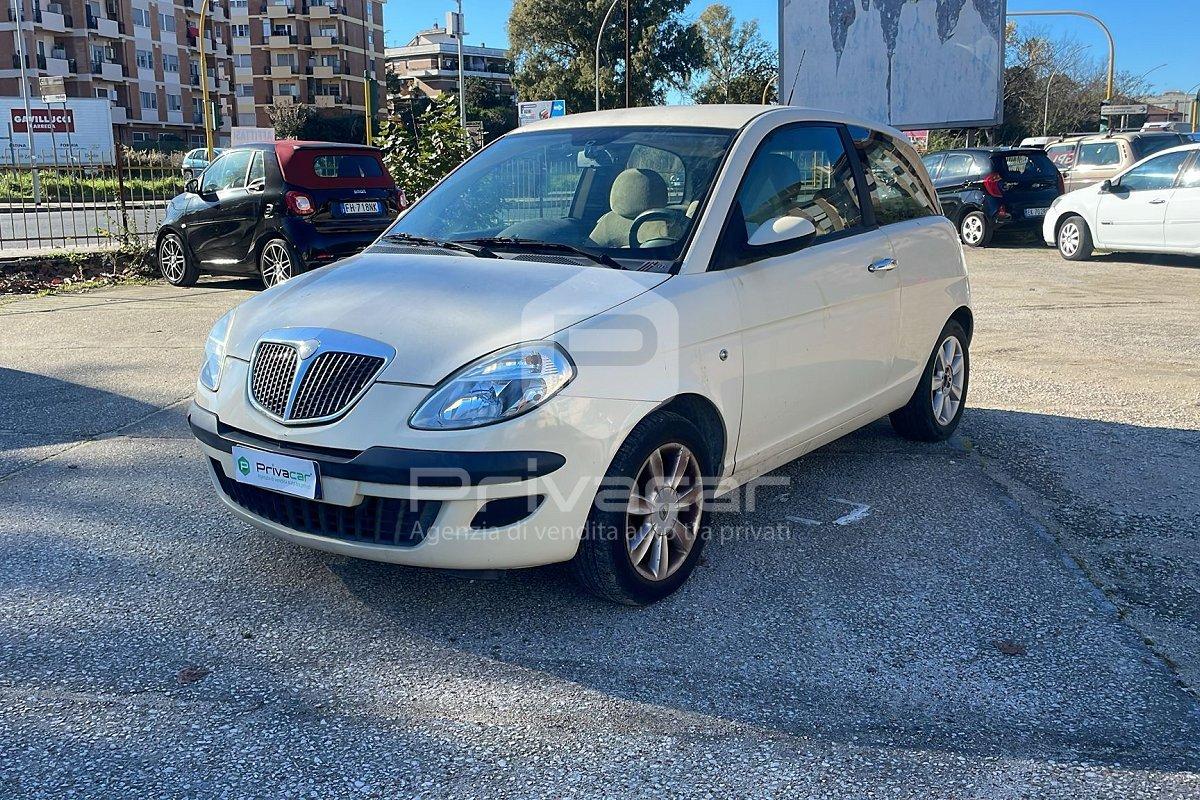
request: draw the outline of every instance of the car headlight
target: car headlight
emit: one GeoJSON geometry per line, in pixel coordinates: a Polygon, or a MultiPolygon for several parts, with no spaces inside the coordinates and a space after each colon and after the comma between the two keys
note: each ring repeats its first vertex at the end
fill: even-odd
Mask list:
{"type": "Polygon", "coordinates": [[[569,383],[575,375],[575,367],[567,354],[553,342],[537,342],[513,346],[484,357],[462,368],[439,384],[418,407],[408,422],[412,428],[427,430],[462,429],[483,426],[513,418],[540,406],[569,383]]]}
{"type": "Polygon", "coordinates": [[[231,311],[222,316],[213,326],[208,336],[205,344],[204,361],[199,374],[199,382],[205,388],[211,391],[217,391],[219,387],[226,353],[225,347],[233,312],[231,311]]]}

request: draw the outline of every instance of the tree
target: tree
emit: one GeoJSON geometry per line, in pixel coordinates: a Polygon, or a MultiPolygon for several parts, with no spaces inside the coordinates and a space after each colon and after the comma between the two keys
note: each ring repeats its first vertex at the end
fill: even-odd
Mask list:
{"type": "Polygon", "coordinates": [[[361,113],[352,113],[342,109],[336,109],[320,111],[312,106],[304,104],[274,105],[268,108],[268,116],[274,128],[277,139],[293,139],[361,144],[365,143],[365,119],[361,113]]]}
{"type": "MultiPolygon", "coordinates": [[[[522,100],[564,99],[569,112],[593,109],[595,100],[595,47],[600,24],[611,0],[515,0],[508,24],[509,41],[514,61],[514,82],[522,100]]],[[[669,88],[686,88],[694,71],[703,65],[703,47],[697,30],[681,17],[689,0],[630,0],[631,24],[631,63],[628,67],[632,105],[662,104],[669,88]]],[[[625,66],[624,16],[621,7],[613,14],[602,40],[600,81],[602,108],[624,106],[625,66]]]]}
{"type": "MultiPolygon", "coordinates": [[[[764,87],[777,76],[777,52],[761,35],[757,19],[738,24],[730,8],[723,4],[717,3],[709,6],[701,14],[697,23],[704,54],[702,81],[689,92],[696,103],[763,103],[764,87]]],[[[770,101],[774,92],[773,86],[767,96],[770,101]]]]}
{"type": "Polygon", "coordinates": [[[273,105],[268,107],[267,113],[275,131],[276,139],[302,139],[305,128],[316,114],[316,110],[311,106],[297,103],[290,105],[273,105]]]}
{"type": "Polygon", "coordinates": [[[480,78],[468,77],[465,83],[466,113],[468,120],[477,120],[483,123],[485,143],[517,127],[517,112],[515,104],[508,98],[497,93],[494,84],[480,78]]]}
{"type": "Polygon", "coordinates": [[[471,151],[459,121],[457,104],[453,97],[442,94],[419,113],[401,116],[382,124],[376,144],[383,149],[385,161],[398,186],[405,191],[410,201],[420,196],[467,157],[471,151]]]}

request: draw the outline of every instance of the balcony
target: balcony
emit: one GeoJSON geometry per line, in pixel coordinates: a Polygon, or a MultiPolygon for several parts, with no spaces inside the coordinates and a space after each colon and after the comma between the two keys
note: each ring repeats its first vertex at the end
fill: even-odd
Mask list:
{"type": "Polygon", "coordinates": [[[64,53],[63,57],[48,57],[38,56],[38,63],[39,69],[45,70],[49,75],[60,76],[69,76],[76,72],[76,63],[74,58],[67,58],[64,53]]]}
{"type": "Polygon", "coordinates": [[[298,38],[295,34],[289,35],[282,35],[272,34],[267,39],[266,45],[270,48],[291,48],[298,44],[298,38]]]}
{"type": "Polygon", "coordinates": [[[295,4],[283,4],[271,3],[265,6],[265,12],[268,19],[273,19],[282,18],[295,15],[297,11],[295,4]]]}
{"type": "Polygon", "coordinates": [[[96,17],[89,13],[87,16],[87,26],[89,30],[94,31],[96,35],[108,38],[118,38],[121,33],[121,27],[117,20],[100,17],[96,17]]]}
{"type": "Polygon", "coordinates": [[[339,46],[340,41],[339,37],[335,35],[313,35],[310,39],[311,46],[316,49],[327,49],[339,46]]]}
{"type": "Polygon", "coordinates": [[[270,69],[270,77],[275,78],[290,78],[297,74],[297,68],[293,65],[272,65],[270,69]]]}
{"type": "Polygon", "coordinates": [[[341,99],[339,95],[315,95],[315,105],[319,108],[332,108],[338,106],[341,99]]]}
{"type": "Polygon", "coordinates": [[[331,66],[320,65],[312,67],[312,76],[315,78],[326,78],[326,79],[334,77],[335,71],[335,67],[331,66]]]}
{"type": "Polygon", "coordinates": [[[120,105],[117,105],[115,101],[110,101],[111,105],[111,115],[113,124],[126,124],[128,121],[128,116],[126,108],[120,105]]]}
{"type": "Polygon", "coordinates": [[[183,111],[166,111],[166,123],[183,124],[184,120],[183,111]]]}
{"type": "Polygon", "coordinates": [[[46,31],[50,31],[64,33],[73,27],[73,20],[62,11],[62,7],[56,4],[50,8],[57,8],[54,11],[47,9],[36,14],[36,19],[46,31]]]}
{"type": "Polygon", "coordinates": [[[124,80],[124,73],[122,65],[114,62],[106,61],[94,61],[91,66],[91,72],[95,75],[105,80],[117,82],[124,80]]]}
{"type": "Polygon", "coordinates": [[[273,104],[279,106],[287,106],[294,105],[297,100],[296,96],[291,95],[282,94],[278,95],[274,95],[272,99],[273,104]]]}
{"type": "Polygon", "coordinates": [[[255,103],[255,100],[253,96],[243,96],[239,95],[236,99],[237,106],[239,107],[239,111],[247,111],[252,110],[255,103]]]}

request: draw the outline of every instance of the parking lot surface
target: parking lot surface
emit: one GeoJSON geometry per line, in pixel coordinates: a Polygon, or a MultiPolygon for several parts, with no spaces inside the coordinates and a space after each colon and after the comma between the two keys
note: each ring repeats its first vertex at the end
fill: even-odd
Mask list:
{"type": "Polygon", "coordinates": [[[208,281],[189,291],[149,285],[0,304],[0,795],[7,797],[628,797],[1195,798],[1200,786],[1200,262],[1131,257],[1067,264],[1051,251],[1010,245],[968,254],[978,315],[969,406],[956,439],[938,446],[904,443],[880,422],[777,471],[791,485],[763,488],[754,511],[716,514],[704,564],[679,594],[648,609],[613,607],[581,594],[557,566],[481,580],[346,559],[287,545],[231,519],[215,497],[182,417],[210,323],[254,289],[249,283],[208,281]]]}

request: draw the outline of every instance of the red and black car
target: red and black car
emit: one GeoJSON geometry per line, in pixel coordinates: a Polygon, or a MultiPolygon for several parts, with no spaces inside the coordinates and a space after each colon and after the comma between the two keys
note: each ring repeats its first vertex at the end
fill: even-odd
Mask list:
{"type": "Polygon", "coordinates": [[[388,171],[377,148],[356,145],[286,140],[246,145],[223,152],[170,203],[156,239],[161,273],[169,283],[184,286],[193,284],[202,273],[259,274],[268,288],[304,271],[353,255],[375,240],[405,205],[405,200],[388,171]]]}

